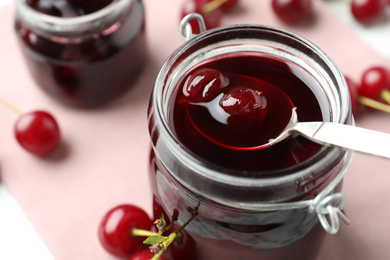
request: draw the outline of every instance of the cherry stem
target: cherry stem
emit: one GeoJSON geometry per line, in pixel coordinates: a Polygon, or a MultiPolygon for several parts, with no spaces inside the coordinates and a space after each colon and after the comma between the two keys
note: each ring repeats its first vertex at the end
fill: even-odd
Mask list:
{"type": "Polygon", "coordinates": [[[140,229],[136,228],[133,228],[131,232],[131,235],[135,237],[142,236],[148,237],[151,236],[157,236],[160,234],[158,233],[147,230],[140,229]]]}
{"type": "Polygon", "coordinates": [[[11,104],[9,103],[5,100],[1,98],[0,99],[0,103],[1,103],[5,106],[11,110],[12,110],[20,116],[24,113],[17,108],[11,104]]]}
{"type": "MultiPolygon", "coordinates": [[[[159,234],[162,235],[165,231],[170,230],[174,223],[177,219],[175,216],[175,213],[172,213],[171,221],[169,225],[164,228],[163,230],[159,230],[159,234]]],[[[164,222],[166,221],[164,220],[163,220],[164,222]]]]}
{"type": "Polygon", "coordinates": [[[178,234],[178,233],[186,227],[194,218],[197,214],[198,209],[200,205],[200,204],[199,200],[198,203],[196,207],[192,210],[191,215],[191,216],[184,224],[174,231],[174,233],[178,234]]]}
{"type": "Polygon", "coordinates": [[[219,7],[227,1],[228,0],[215,0],[211,1],[204,5],[203,8],[204,13],[208,14],[210,13],[219,7]]]}
{"type": "Polygon", "coordinates": [[[390,106],[382,103],[378,101],[365,97],[362,96],[358,98],[358,101],[362,104],[368,107],[369,107],[385,112],[390,113],[390,106]]]}
{"type": "Polygon", "coordinates": [[[390,90],[386,89],[385,89],[383,90],[382,90],[381,94],[380,94],[383,99],[388,103],[390,104],[390,90]]]}
{"type": "MultiPolygon", "coordinates": [[[[197,214],[198,209],[200,205],[200,204],[199,200],[197,206],[193,209],[191,211],[191,216],[183,225],[178,228],[167,237],[165,241],[160,244],[161,248],[161,250],[159,253],[155,254],[151,260],[158,260],[167,249],[170,244],[175,240],[179,232],[185,228],[194,218],[197,214]]],[[[173,220],[170,222],[173,223],[173,220]]]]}

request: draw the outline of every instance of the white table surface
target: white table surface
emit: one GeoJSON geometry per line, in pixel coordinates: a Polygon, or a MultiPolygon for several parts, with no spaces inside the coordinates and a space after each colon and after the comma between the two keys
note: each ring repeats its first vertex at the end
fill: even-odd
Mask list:
{"type": "MultiPolygon", "coordinates": [[[[52,260],[54,259],[47,248],[39,237],[20,207],[8,191],[6,187],[0,183],[0,260],[7,260],[35,259],[44,260],[52,260]]],[[[390,34],[390,18],[374,26],[366,27],[359,25],[351,16],[348,6],[344,1],[326,1],[329,9],[339,16],[342,21],[356,31],[357,34],[380,53],[390,60],[390,34]]],[[[0,8],[7,4],[11,4],[12,0],[0,0],[0,8]]]]}

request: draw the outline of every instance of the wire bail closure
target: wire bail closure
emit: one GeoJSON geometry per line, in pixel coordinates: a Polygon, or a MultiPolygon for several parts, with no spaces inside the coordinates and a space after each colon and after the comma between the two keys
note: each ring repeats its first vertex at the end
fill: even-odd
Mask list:
{"type": "Polygon", "coordinates": [[[201,33],[206,31],[206,28],[205,23],[203,18],[200,14],[196,13],[191,13],[187,15],[181,20],[180,27],[180,31],[182,35],[187,39],[185,40],[189,40],[198,34],[196,34],[193,33],[192,27],[190,23],[190,21],[194,19],[197,20],[198,24],[199,24],[200,32],[201,33]]]}
{"type": "MultiPolygon", "coordinates": [[[[307,207],[310,214],[317,214],[320,223],[326,232],[333,235],[339,231],[340,223],[340,218],[345,224],[350,225],[350,220],[346,215],[344,211],[345,195],[341,193],[334,193],[334,189],[342,180],[351,162],[354,153],[350,151],[347,156],[346,162],[338,174],[314,199],[302,201],[281,203],[267,203],[253,206],[246,205],[250,208],[264,211],[287,210],[307,207]]],[[[190,13],[183,18],[180,24],[180,31],[187,41],[198,35],[193,33],[191,24],[189,23],[192,19],[196,19],[200,28],[200,33],[206,32],[206,29],[203,17],[197,13],[190,13]]]]}
{"type": "Polygon", "coordinates": [[[343,211],[344,204],[345,202],[345,198],[344,194],[340,193],[334,193],[322,198],[318,198],[322,196],[317,196],[309,207],[309,213],[316,213],[323,228],[330,234],[336,234],[339,229],[339,217],[345,224],[350,224],[350,221],[343,211]],[[328,215],[329,221],[327,218],[328,215]]]}

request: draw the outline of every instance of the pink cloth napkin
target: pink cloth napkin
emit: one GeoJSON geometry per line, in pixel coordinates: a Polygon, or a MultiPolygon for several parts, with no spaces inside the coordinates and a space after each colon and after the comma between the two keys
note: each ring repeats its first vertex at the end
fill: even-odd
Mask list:
{"type": "MultiPolygon", "coordinates": [[[[146,172],[149,143],[146,118],[146,111],[150,92],[159,69],[168,55],[185,40],[178,29],[181,0],[160,1],[144,0],[146,8],[148,43],[150,55],[147,68],[133,89],[111,103],[96,109],[75,109],[61,105],[44,94],[31,80],[24,64],[13,33],[12,20],[13,6],[0,8],[0,96],[26,112],[37,109],[46,109],[56,116],[63,134],[63,144],[60,150],[46,158],[38,158],[27,153],[19,147],[13,136],[13,124],[18,116],[11,111],[0,107],[1,124],[0,135],[0,169],[1,179],[21,206],[53,255],[57,260],[84,259],[105,260],[114,259],[101,248],[97,236],[97,227],[103,215],[108,209],[121,203],[131,203],[141,206],[151,213],[151,196],[146,172]]],[[[390,225],[388,221],[390,190],[387,186],[390,182],[389,161],[357,154],[345,179],[344,192],[347,198],[345,207],[352,222],[350,226],[342,225],[339,234],[327,236],[318,260],[349,260],[390,259],[390,250],[387,246],[390,240],[390,225]]],[[[358,80],[363,70],[372,65],[387,65],[387,61],[362,41],[348,28],[326,10],[321,1],[315,1],[316,18],[312,24],[294,27],[288,27],[277,20],[271,9],[269,0],[242,0],[239,9],[224,16],[223,24],[242,23],[256,23],[273,25],[290,29],[305,36],[322,48],[335,60],[344,73],[358,80]]],[[[357,124],[363,127],[384,131],[390,131],[390,115],[377,112],[358,119],[357,124]]]]}

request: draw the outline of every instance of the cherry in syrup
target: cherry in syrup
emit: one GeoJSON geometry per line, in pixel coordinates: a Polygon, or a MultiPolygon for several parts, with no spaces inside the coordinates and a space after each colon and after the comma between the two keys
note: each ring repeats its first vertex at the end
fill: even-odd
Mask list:
{"type": "Polygon", "coordinates": [[[221,73],[209,74],[207,75],[220,75],[211,82],[215,82],[222,77],[227,80],[218,81],[219,83],[214,85],[208,84],[211,94],[205,98],[204,91],[195,91],[203,88],[203,81],[197,80],[199,73],[206,71],[216,71],[208,69],[200,69],[189,76],[189,78],[183,88],[183,95],[188,97],[187,91],[191,85],[192,99],[184,99],[184,100],[190,103],[184,103],[183,99],[179,103],[186,108],[188,115],[195,129],[209,140],[224,147],[228,147],[234,149],[249,148],[267,143],[269,139],[274,138],[281,132],[288,123],[293,105],[290,99],[281,91],[276,87],[260,79],[236,74],[229,74],[225,75],[221,73]],[[273,117],[283,123],[277,124],[273,123],[273,117]],[[278,100],[277,104],[273,99],[278,100]]]}
{"type": "Polygon", "coordinates": [[[326,105],[326,101],[317,98],[312,91],[312,82],[306,78],[304,83],[300,78],[304,75],[296,75],[288,64],[254,54],[237,54],[225,58],[211,60],[188,72],[179,85],[178,92],[172,114],[172,127],[179,140],[195,154],[211,163],[234,169],[247,171],[276,170],[292,166],[309,158],[319,151],[321,146],[310,141],[300,136],[293,136],[270,148],[259,150],[254,149],[255,146],[261,145],[278,136],[287,125],[291,117],[292,107],[297,107],[298,120],[302,122],[307,121],[324,121],[321,106],[326,105]],[[249,88],[265,97],[268,109],[265,114],[249,113],[247,125],[238,122],[239,127],[234,128],[229,123],[230,114],[223,109],[220,104],[221,99],[231,90],[242,87],[249,88]],[[207,102],[191,102],[187,99],[182,90],[190,76],[203,68],[217,70],[228,79],[229,84],[214,94],[215,98],[207,102]],[[250,119],[253,115],[258,116],[255,125],[250,119]]]}
{"type": "Polygon", "coordinates": [[[252,88],[246,87],[236,87],[227,92],[221,99],[219,104],[222,108],[228,115],[227,122],[230,127],[234,129],[241,130],[247,130],[256,128],[261,126],[267,115],[268,108],[267,100],[261,91],[252,88]]]}

